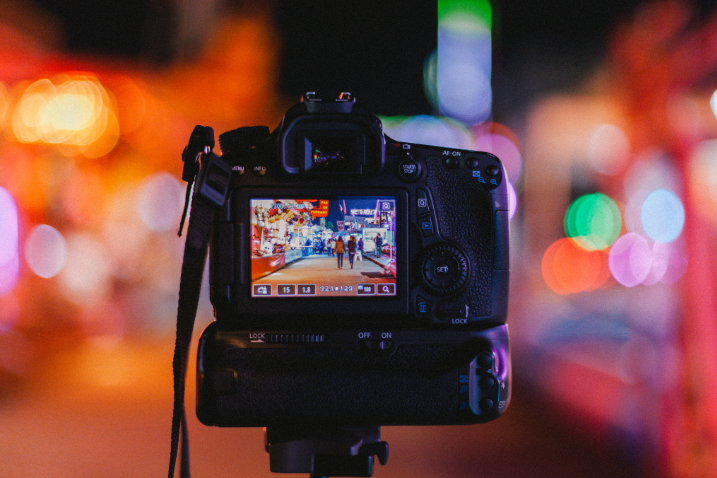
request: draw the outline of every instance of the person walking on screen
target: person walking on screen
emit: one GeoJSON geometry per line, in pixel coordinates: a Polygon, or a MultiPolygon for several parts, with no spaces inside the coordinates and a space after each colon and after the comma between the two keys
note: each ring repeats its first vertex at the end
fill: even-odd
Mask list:
{"type": "Polygon", "coordinates": [[[381,257],[381,248],[383,241],[381,234],[377,234],[375,239],[374,239],[376,250],[376,257],[379,258],[381,257]]]}
{"type": "Polygon", "coordinates": [[[347,248],[350,265],[350,268],[353,269],[354,262],[354,258],[356,253],[357,248],[357,244],[355,240],[354,236],[350,236],[349,240],[347,244],[347,248]]]}
{"type": "Polygon", "coordinates": [[[342,269],[343,265],[343,256],[345,252],[345,244],[341,235],[338,239],[336,242],[335,246],[335,250],[337,258],[338,269],[342,269]]]}

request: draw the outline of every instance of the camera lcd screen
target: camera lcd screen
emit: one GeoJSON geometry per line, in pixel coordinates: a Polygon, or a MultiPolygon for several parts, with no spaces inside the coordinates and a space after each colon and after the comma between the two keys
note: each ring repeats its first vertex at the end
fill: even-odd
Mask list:
{"type": "Polygon", "coordinates": [[[257,298],[365,297],[396,296],[396,252],[397,198],[393,196],[332,196],[311,198],[254,198],[250,200],[251,296],[257,298]]]}

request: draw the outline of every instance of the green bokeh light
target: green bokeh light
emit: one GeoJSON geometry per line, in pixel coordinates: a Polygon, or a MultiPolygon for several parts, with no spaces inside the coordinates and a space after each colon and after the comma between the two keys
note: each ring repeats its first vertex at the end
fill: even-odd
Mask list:
{"type": "Polygon", "coordinates": [[[622,218],[617,204],[609,197],[600,193],[595,193],[582,196],[577,199],[569,206],[564,219],[565,235],[572,238],[583,248],[589,250],[601,250],[611,246],[620,235],[622,224],[622,218]]]}
{"type": "Polygon", "coordinates": [[[492,21],[492,14],[491,5],[489,0],[438,0],[437,4],[438,8],[438,19],[439,23],[454,16],[459,16],[465,18],[473,17],[478,21],[484,25],[490,30],[492,21]]]}

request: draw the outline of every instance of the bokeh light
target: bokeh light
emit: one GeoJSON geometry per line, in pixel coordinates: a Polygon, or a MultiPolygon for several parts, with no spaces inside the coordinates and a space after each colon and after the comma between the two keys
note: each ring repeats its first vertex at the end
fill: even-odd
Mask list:
{"type": "Polygon", "coordinates": [[[624,181],[624,195],[625,199],[624,220],[627,232],[636,232],[646,236],[642,222],[642,207],[647,197],[655,190],[662,189],[673,191],[680,191],[679,174],[671,157],[660,150],[651,150],[640,155],[627,170],[624,181]]]}
{"type": "Polygon", "coordinates": [[[67,261],[59,276],[64,293],[68,299],[76,304],[90,306],[98,304],[105,299],[110,290],[112,266],[109,252],[105,246],[91,234],[82,232],[72,234],[67,237],[67,261]]]}
{"type": "Polygon", "coordinates": [[[161,232],[177,228],[184,205],[184,191],[179,181],[167,172],[157,172],[144,179],[139,187],[136,200],[137,212],[142,221],[152,230],[156,232],[161,232]]]}
{"type": "Polygon", "coordinates": [[[665,189],[659,189],[649,194],[642,205],[641,212],[641,223],[646,234],[652,239],[659,242],[668,243],[676,239],[681,233],[684,225],[685,217],[684,207],[676,194],[665,189]]]}
{"type": "Polygon", "coordinates": [[[0,295],[0,334],[5,334],[15,326],[19,318],[20,312],[20,305],[14,293],[10,293],[5,295],[0,295]]]}
{"type": "Polygon", "coordinates": [[[644,237],[637,233],[632,232],[624,235],[617,239],[610,249],[609,256],[609,264],[610,270],[614,278],[621,284],[627,287],[635,287],[641,283],[646,279],[652,268],[652,250],[647,241],[644,237]]]}
{"type": "Polygon", "coordinates": [[[509,218],[512,219],[517,211],[518,201],[518,197],[515,189],[509,181],[507,184],[509,200],[509,218]]]}
{"type": "Polygon", "coordinates": [[[473,150],[490,152],[498,157],[505,167],[510,183],[516,184],[520,177],[522,169],[522,156],[516,144],[510,139],[502,134],[492,133],[487,133],[477,136],[473,150]]]}
{"type": "Polygon", "coordinates": [[[679,238],[671,243],[665,244],[656,242],[653,248],[653,261],[656,256],[658,261],[666,260],[666,267],[664,273],[658,280],[664,284],[674,284],[684,275],[687,269],[688,261],[684,239],[679,238]]]}
{"type": "Polygon", "coordinates": [[[113,88],[113,92],[116,98],[117,104],[117,113],[121,134],[124,135],[130,134],[137,130],[143,123],[148,107],[148,102],[147,95],[144,90],[138,83],[128,78],[124,78],[120,84],[113,88]]]}
{"type": "Polygon", "coordinates": [[[75,168],[63,184],[63,188],[60,194],[59,202],[65,215],[74,225],[85,226],[102,221],[106,213],[106,203],[110,192],[103,182],[108,179],[100,175],[99,171],[75,168]]]}
{"type": "Polygon", "coordinates": [[[608,124],[601,124],[591,133],[588,143],[587,159],[594,170],[602,174],[609,175],[614,175],[622,172],[628,163],[630,156],[630,143],[626,135],[621,129],[614,125],[608,124]]]}
{"type": "Polygon", "coordinates": [[[650,269],[645,277],[641,282],[642,285],[651,286],[656,284],[661,281],[667,271],[670,259],[670,250],[668,244],[658,242],[654,242],[652,246],[651,255],[650,257],[651,265],[650,269]]]}
{"type": "Polygon", "coordinates": [[[4,129],[6,117],[10,107],[10,96],[6,84],[0,80],[0,130],[4,129]]]}
{"type": "Polygon", "coordinates": [[[65,264],[67,259],[67,246],[64,238],[60,232],[51,226],[42,224],[36,227],[32,230],[25,241],[24,252],[26,262],[32,271],[39,276],[45,278],[50,278],[55,276],[61,271],[65,264]]]}
{"type": "Polygon", "coordinates": [[[565,214],[564,225],[566,236],[573,238],[577,244],[587,250],[602,250],[613,244],[621,232],[622,220],[618,206],[610,197],[600,193],[595,193],[581,196],[571,204],[565,214]]]}
{"type": "Polygon", "coordinates": [[[19,250],[18,246],[19,236],[19,231],[18,212],[16,202],[10,193],[5,189],[0,186],[0,296],[7,294],[13,289],[18,279],[19,273],[19,250]]]}
{"type": "Polygon", "coordinates": [[[398,117],[399,118],[381,117],[384,127],[384,132],[390,137],[398,141],[460,149],[472,149],[473,139],[468,130],[462,125],[447,118],[441,118],[425,115],[419,115],[408,118],[398,117]]]}
{"type": "Polygon", "coordinates": [[[112,98],[96,78],[91,76],[77,75],[73,76],[61,75],[52,81],[46,78],[38,80],[27,87],[22,94],[12,115],[12,128],[17,140],[23,143],[35,143],[39,142],[61,146],[63,154],[72,155],[81,154],[89,158],[97,158],[110,152],[115,146],[119,137],[119,126],[112,98]]]}
{"type": "Polygon", "coordinates": [[[492,105],[491,74],[491,32],[492,16],[490,2],[486,0],[438,0],[438,43],[436,63],[436,86],[437,100],[440,111],[447,116],[457,119],[466,124],[471,125],[484,121],[490,117],[492,105]]]}
{"type": "Polygon", "coordinates": [[[690,193],[696,197],[693,202],[694,208],[701,216],[714,224],[717,224],[717,140],[709,140],[701,143],[697,146],[690,161],[689,174],[689,179],[693,186],[690,193]]]}
{"type": "Polygon", "coordinates": [[[580,246],[571,238],[562,238],[555,242],[548,248],[543,256],[541,267],[543,278],[546,283],[554,292],[563,295],[595,290],[605,285],[611,276],[608,267],[608,257],[606,252],[598,250],[587,250],[580,246]]]}
{"type": "Polygon", "coordinates": [[[711,95],[710,102],[710,106],[712,111],[716,118],[717,116],[717,90],[711,95]]]}
{"type": "Polygon", "coordinates": [[[438,109],[437,77],[437,51],[435,50],[429,54],[424,61],[423,72],[423,81],[424,93],[427,99],[434,109],[438,109]]]}
{"type": "MultiPolygon", "coordinates": [[[[46,350],[40,351],[29,337],[16,328],[9,329],[5,334],[0,334],[0,371],[4,372],[8,372],[16,377],[29,377],[31,371],[36,371],[33,367],[40,355],[43,355],[48,352],[46,350]]],[[[31,377],[36,380],[36,375],[31,377]]]]}

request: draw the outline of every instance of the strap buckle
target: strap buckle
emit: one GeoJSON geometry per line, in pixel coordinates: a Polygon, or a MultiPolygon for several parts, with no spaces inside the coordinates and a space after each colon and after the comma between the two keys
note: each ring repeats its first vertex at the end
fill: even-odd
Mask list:
{"type": "Polygon", "coordinates": [[[184,149],[182,155],[183,166],[182,179],[188,183],[185,198],[185,203],[178,234],[181,238],[184,225],[190,206],[195,183],[199,186],[198,194],[217,206],[223,206],[227,197],[231,178],[232,168],[228,163],[212,152],[215,144],[214,139],[214,130],[208,126],[196,125],[192,133],[188,144],[184,149]]]}

